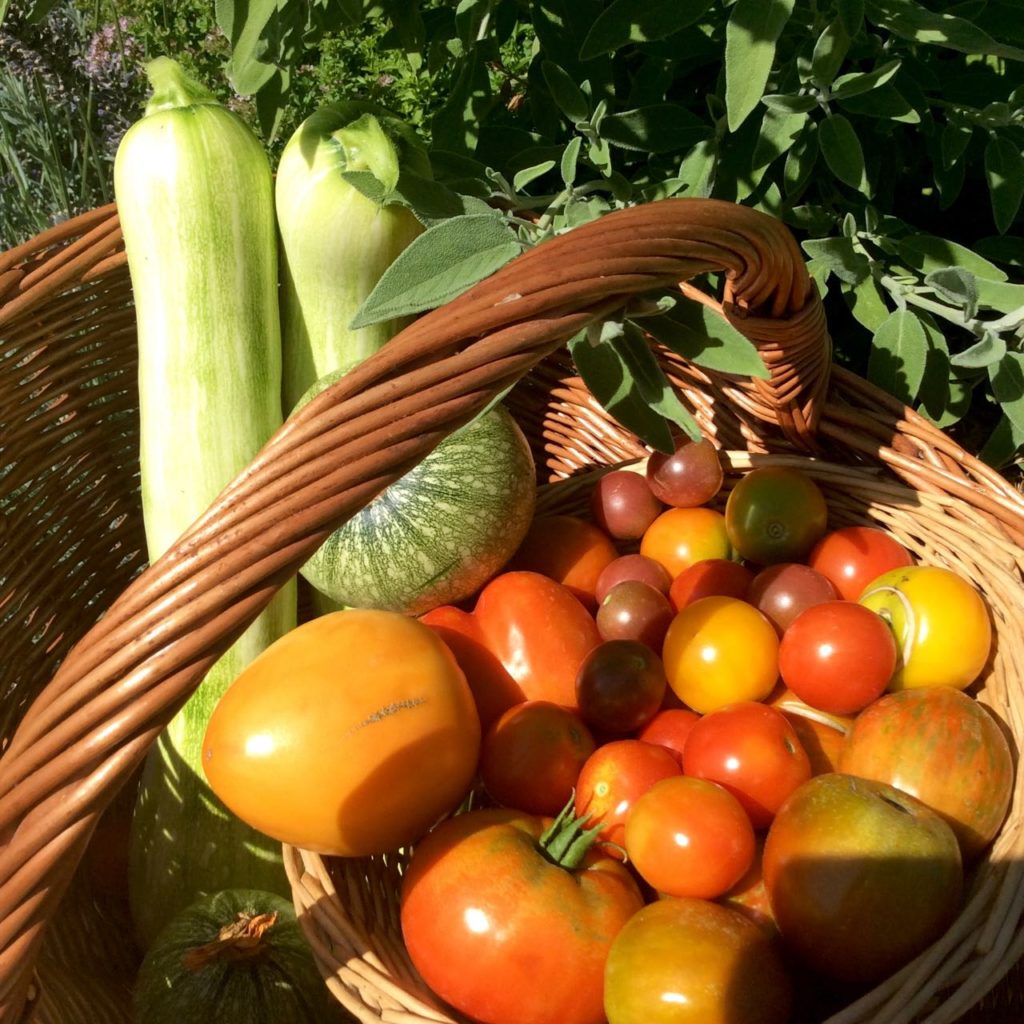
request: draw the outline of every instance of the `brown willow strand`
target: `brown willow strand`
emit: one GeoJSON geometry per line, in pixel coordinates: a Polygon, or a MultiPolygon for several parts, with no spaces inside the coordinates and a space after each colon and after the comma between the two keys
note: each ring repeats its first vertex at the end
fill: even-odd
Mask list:
{"type": "Polygon", "coordinates": [[[87,232],[105,220],[118,221],[115,204],[111,203],[89,211],[46,230],[20,245],[0,254],[0,271],[16,266],[34,254],[42,252],[54,245],[87,232]]]}

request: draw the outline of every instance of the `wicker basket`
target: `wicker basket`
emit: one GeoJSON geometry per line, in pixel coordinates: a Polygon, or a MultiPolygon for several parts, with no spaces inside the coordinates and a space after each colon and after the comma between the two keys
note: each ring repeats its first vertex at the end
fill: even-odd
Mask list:
{"type": "MultiPolygon", "coordinates": [[[[832,364],[824,315],[793,238],[778,222],[743,207],[707,200],[670,200],[619,212],[538,246],[451,304],[424,317],[292,420],[169,552],[148,569],[140,526],[133,310],[116,211],[108,206],[59,226],[0,258],[0,750],[0,1023],[105,1024],[126,1020],[127,994],[138,957],[128,937],[121,855],[136,770],[154,738],[212,664],[328,533],[515,380],[507,402],[525,429],[541,467],[540,508],[581,509],[592,472],[646,454],[637,440],[608,417],[577,378],[562,343],[577,330],[620,309],[635,295],[724,270],[725,288],[717,300],[685,282],[682,291],[725,315],[759,346],[772,380],[748,382],[702,372],[665,351],[658,353],[685,402],[727,456],[731,479],[753,464],[797,464],[822,484],[833,524],[880,523],[923,559],[962,570],[982,587],[994,614],[998,644],[978,696],[1005,724],[1017,749],[1024,734],[1024,498],[922,417],[832,364]]],[[[984,861],[972,873],[964,911],[943,939],[896,976],[845,1008],[828,1007],[831,1024],[1021,1020],[1024,885],[1021,784],[1017,785],[1008,821],[984,861]]],[[[354,861],[331,860],[286,847],[285,860],[303,927],[337,1002],[359,1021],[417,1022],[457,1020],[418,981],[403,952],[395,914],[401,855],[354,861]]]]}

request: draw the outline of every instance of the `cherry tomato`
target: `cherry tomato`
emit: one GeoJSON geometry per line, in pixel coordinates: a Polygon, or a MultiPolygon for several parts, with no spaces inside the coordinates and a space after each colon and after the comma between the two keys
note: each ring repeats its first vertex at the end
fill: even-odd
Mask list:
{"type": "Polygon", "coordinates": [[[458,632],[466,642],[453,644],[453,651],[467,675],[479,707],[486,708],[489,722],[515,703],[525,700],[546,700],[575,709],[575,679],[585,656],[602,641],[593,618],[568,588],[539,573],[509,571],[497,576],[483,588],[471,613],[445,606],[425,614],[420,621],[430,626],[439,623],[448,633],[458,632]],[[472,658],[460,660],[468,649],[472,658]]]}
{"type": "Polygon", "coordinates": [[[766,702],[781,711],[793,727],[801,744],[806,751],[811,764],[812,776],[836,771],[844,744],[855,720],[853,716],[835,715],[812,707],[801,700],[785,684],[780,684],[766,702]]]}
{"type": "Polygon", "coordinates": [[[592,650],[581,665],[576,682],[576,702],[583,720],[600,734],[619,736],[635,731],[651,719],[660,709],[666,686],[664,670],[659,657],[647,644],[636,640],[608,640],[592,650]]]}
{"type": "Polygon", "coordinates": [[[757,834],[755,854],[749,869],[733,888],[718,900],[722,905],[739,911],[763,928],[768,936],[778,937],[779,933],[768,897],[763,875],[763,850],[765,837],[757,834]]]}
{"type": "Polygon", "coordinates": [[[611,588],[621,582],[634,580],[646,583],[664,594],[668,594],[672,580],[666,569],[659,563],[648,557],[635,553],[630,553],[617,558],[604,569],[598,579],[595,596],[599,604],[611,588]]]}
{"type": "Polygon", "coordinates": [[[673,578],[695,563],[708,559],[728,559],[732,552],[723,515],[712,509],[701,507],[689,508],[671,508],[662,513],[645,532],[640,543],[640,553],[661,563],[673,578]]]}
{"type": "Polygon", "coordinates": [[[674,615],[673,609],[666,596],[648,584],[637,580],[625,580],[611,588],[600,603],[595,618],[598,630],[604,640],[637,640],[660,652],[665,635],[674,615]]]}
{"type": "Polygon", "coordinates": [[[793,728],[781,711],[762,703],[744,701],[710,712],[694,725],[689,734],[683,756],[683,773],[718,783],[737,798],[758,830],[767,827],[783,802],[797,787],[811,777],[810,761],[793,728]]]}
{"type": "Polygon", "coordinates": [[[636,734],[636,738],[646,742],[665,747],[675,757],[681,768],[683,751],[686,739],[692,726],[700,717],[696,712],[683,708],[663,708],[636,734]]]}
{"type": "Polygon", "coordinates": [[[613,470],[598,481],[591,494],[591,510],[595,523],[611,537],[620,540],[637,540],[663,509],[662,503],[653,494],[644,475],[627,470],[613,470]]]}
{"type": "Polygon", "coordinates": [[[750,569],[737,562],[727,559],[715,558],[698,562],[681,572],[672,582],[669,591],[669,601],[677,612],[695,601],[707,596],[724,596],[746,599],[755,574],[750,569]]]}
{"type": "Polygon", "coordinates": [[[414,619],[392,612],[352,609],[319,616],[281,636],[239,674],[213,710],[203,741],[203,769],[214,793],[242,820],[278,840],[331,855],[362,856],[390,851],[418,840],[440,817],[452,811],[466,795],[476,771],[481,732],[470,689],[452,654],[432,631],[414,619]]]}
{"type": "Polygon", "coordinates": [[[646,478],[651,490],[656,497],[668,505],[679,507],[694,507],[706,504],[718,494],[724,479],[724,470],[717,450],[709,440],[705,438],[698,441],[687,440],[678,445],[672,454],[653,452],[647,461],[646,478]]]}
{"type": "Polygon", "coordinates": [[[579,818],[589,814],[588,826],[603,824],[599,837],[602,841],[623,846],[625,822],[636,799],[660,779],[681,774],[679,765],[670,752],[664,748],[635,739],[623,739],[608,742],[598,747],[583,766],[577,781],[575,800],[575,812],[579,818]]]}
{"type": "Polygon", "coordinates": [[[833,583],[839,598],[856,602],[871,582],[886,572],[913,564],[913,560],[909,551],[889,534],[879,528],[864,526],[846,526],[831,531],[819,540],[808,556],[808,565],[824,575],[833,583]]]}
{"type": "Polygon", "coordinates": [[[963,689],[975,681],[986,666],[991,649],[992,627],[988,609],[980,593],[959,574],[939,566],[908,566],[885,573],[871,584],[858,602],[882,616],[893,631],[899,654],[897,669],[890,683],[891,690],[942,685],[963,689]]]}
{"type": "Polygon", "coordinates": [[[685,705],[702,714],[739,700],[761,700],[771,692],[777,682],[779,641],[774,628],[764,615],[745,602],[732,597],[706,597],[683,608],[670,625],[663,648],[662,657],[669,685],[685,705]]]}
{"type": "Polygon", "coordinates": [[[580,718],[566,708],[544,701],[528,701],[509,708],[487,731],[482,739],[479,770],[484,787],[493,800],[499,804],[529,813],[555,816],[571,798],[581,768],[596,746],[593,736],[580,718]]]}
{"type": "Polygon", "coordinates": [[[779,667],[783,681],[799,698],[812,707],[840,715],[853,715],[881,696],[892,678],[897,662],[897,648],[891,632],[881,616],[859,604],[846,601],[829,601],[809,607],[797,617],[783,635],[779,650],[779,667]]]}
{"type": "Polygon", "coordinates": [[[550,819],[491,809],[459,814],[438,825],[415,849],[402,883],[400,917],[403,939],[413,964],[432,991],[473,1020],[493,1024],[602,1024],[604,967],[612,941],[624,924],[642,907],[642,895],[626,867],[592,846],[578,865],[558,851],[551,835],[544,835],[550,819]]]}
{"type": "Polygon", "coordinates": [[[798,615],[807,608],[825,601],[833,601],[837,599],[835,588],[825,576],[805,565],[798,563],[780,563],[761,570],[752,581],[746,599],[761,611],[772,622],[780,636],[798,615]]]}
{"type": "Polygon", "coordinates": [[[784,562],[802,562],[827,529],[827,507],[821,491],[811,478],[798,470],[785,467],[762,467],[750,471],[743,476],[730,493],[726,504],[725,517],[729,541],[743,558],[761,566],[784,562]]]}
{"type": "Polygon", "coordinates": [[[566,587],[588,608],[596,607],[596,584],[601,573],[619,554],[609,536],[592,523],[577,516],[563,515],[546,515],[535,517],[520,547],[512,558],[509,569],[536,572],[555,580],[566,587]]]}
{"type": "Polygon", "coordinates": [[[608,1024],[782,1024],[789,1020],[792,1004],[792,986],[777,940],[739,911],[705,900],[686,898],[669,898],[648,904],[620,930],[609,952],[605,973],[605,1010],[608,1024]]]}
{"type": "Polygon", "coordinates": [[[626,822],[624,843],[628,858],[642,878],[659,893],[710,899],[720,896],[736,885],[750,867],[755,853],[755,837],[750,819],[738,800],[722,786],[699,778],[680,775],[659,781],[636,800],[626,822]]]}

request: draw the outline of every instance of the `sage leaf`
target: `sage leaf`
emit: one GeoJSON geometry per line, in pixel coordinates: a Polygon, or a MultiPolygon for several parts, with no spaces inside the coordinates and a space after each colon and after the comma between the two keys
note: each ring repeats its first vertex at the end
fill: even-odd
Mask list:
{"type": "Polygon", "coordinates": [[[962,368],[971,369],[986,368],[1000,362],[1005,356],[1007,352],[1007,345],[1003,336],[992,331],[985,331],[981,339],[966,349],[950,357],[951,365],[962,368]]]}
{"type": "Polygon", "coordinates": [[[710,129],[703,121],[681,106],[666,103],[652,105],[608,115],[602,119],[600,134],[603,139],[619,147],[634,150],[659,153],[690,147],[710,135],[710,129]]]}
{"type": "Polygon", "coordinates": [[[818,239],[808,239],[801,243],[803,250],[813,259],[823,262],[840,280],[855,285],[870,275],[870,262],[864,254],[857,252],[851,238],[843,236],[818,239]]]}
{"type": "Polygon", "coordinates": [[[715,371],[744,377],[769,378],[770,374],[753,343],[722,316],[701,303],[680,303],[666,314],[644,322],[648,332],[666,347],[697,365],[715,371]]]}
{"type": "Polygon", "coordinates": [[[853,127],[847,118],[840,114],[831,114],[824,118],[818,128],[818,139],[822,154],[828,167],[839,180],[865,194],[868,192],[863,151],[859,140],[853,127]]]}
{"type": "Polygon", "coordinates": [[[725,63],[726,93],[725,97],[729,130],[735,132],[755,108],[764,92],[775,57],[776,44],[793,11],[795,0],[737,0],[730,14],[726,27],[725,63]]]}
{"type": "Polygon", "coordinates": [[[894,59],[869,72],[859,73],[851,73],[841,76],[834,81],[831,92],[833,97],[838,100],[844,99],[870,91],[883,85],[896,75],[900,68],[902,63],[900,59],[894,59]]]}
{"type": "Polygon", "coordinates": [[[925,284],[933,289],[936,294],[950,303],[963,309],[965,318],[972,319],[977,311],[978,301],[978,290],[975,276],[963,267],[947,267],[932,272],[925,277],[925,284]]]}
{"type": "Polygon", "coordinates": [[[629,43],[640,43],[660,40],[699,20],[713,6],[714,0],[690,0],[684,5],[675,0],[617,0],[599,14],[581,45],[579,58],[584,61],[618,49],[629,43]]]}
{"type": "Polygon", "coordinates": [[[990,55],[1013,60],[1024,60],[1024,50],[998,42],[971,21],[948,14],[933,12],[913,0],[866,0],[865,12],[869,20],[898,36],[916,42],[940,46],[964,53],[990,55]]]}
{"type": "Polygon", "coordinates": [[[927,274],[952,266],[959,266],[978,276],[994,281],[1006,281],[1007,275],[996,265],[964,246],[940,237],[922,234],[908,236],[896,242],[899,255],[908,266],[927,274]]]}
{"type": "Polygon", "coordinates": [[[569,74],[560,66],[546,59],[542,64],[542,71],[544,79],[556,104],[569,120],[575,123],[584,121],[590,116],[590,106],[586,96],[569,74]]]}
{"type": "Polygon", "coordinates": [[[916,398],[924,375],[928,349],[928,342],[925,330],[915,314],[907,309],[900,309],[893,312],[875,332],[868,362],[868,379],[904,402],[909,404],[916,398]]]}
{"type": "Polygon", "coordinates": [[[986,146],[984,154],[984,166],[995,224],[1000,234],[1006,233],[1014,221],[1024,196],[1024,160],[1019,149],[1008,138],[998,135],[992,137],[986,146]]]}
{"type": "Polygon", "coordinates": [[[999,363],[987,367],[993,395],[999,403],[1004,414],[1010,418],[1017,429],[1024,431],[1024,354],[1010,349],[999,363]]]}

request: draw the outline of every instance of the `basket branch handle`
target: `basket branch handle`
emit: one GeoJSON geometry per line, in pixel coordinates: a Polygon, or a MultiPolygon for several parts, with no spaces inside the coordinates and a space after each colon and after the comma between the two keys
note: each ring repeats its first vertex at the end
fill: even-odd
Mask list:
{"type": "Polygon", "coordinates": [[[427,455],[444,437],[471,419],[493,398],[580,329],[613,315],[637,295],[674,285],[706,270],[726,272],[722,311],[759,346],[772,373],[771,381],[736,382],[732,392],[752,413],[808,443],[828,380],[829,346],[821,305],[792,235],[777,220],[746,208],[712,200],[673,199],[616,212],[537,246],[446,306],[427,314],[294,415],[170,550],[137,578],[74,649],[27,713],[0,762],[0,1023],[18,1020],[44,928],[64,893],[98,816],[206,672],[331,532],[427,455]]]}

